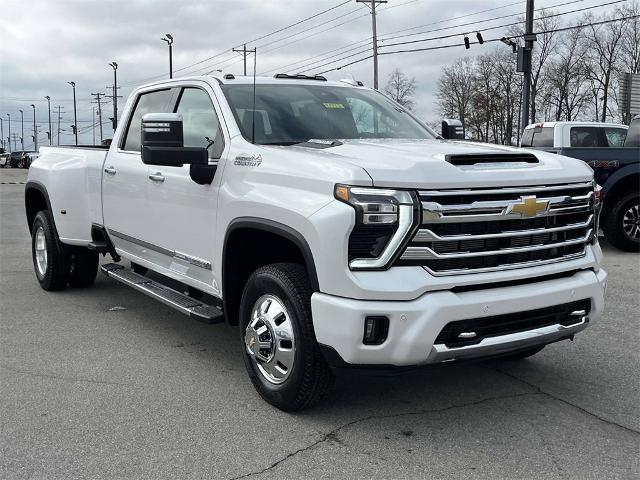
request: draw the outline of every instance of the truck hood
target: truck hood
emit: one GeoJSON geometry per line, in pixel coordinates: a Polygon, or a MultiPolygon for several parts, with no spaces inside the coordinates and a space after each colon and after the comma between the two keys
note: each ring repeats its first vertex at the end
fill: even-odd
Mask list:
{"type": "Polygon", "coordinates": [[[438,140],[381,140],[345,140],[343,144],[320,151],[341,160],[363,168],[372,179],[374,186],[402,188],[463,188],[471,186],[508,186],[566,183],[592,180],[593,172],[583,161],[544,152],[517,148],[469,142],[438,140]],[[486,154],[500,154],[503,153],[531,153],[539,159],[538,163],[482,163],[466,166],[456,166],[446,161],[445,155],[486,154]]]}

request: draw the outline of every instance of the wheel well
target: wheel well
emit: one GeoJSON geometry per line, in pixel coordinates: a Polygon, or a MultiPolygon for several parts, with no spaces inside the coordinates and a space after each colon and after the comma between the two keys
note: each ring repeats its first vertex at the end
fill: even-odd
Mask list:
{"type": "Polygon", "coordinates": [[[45,195],[41,191],[36,188],[28,188],[25,192],[25,201],[26,213],[29,231],[31,230],[36,215],[39,211],[48,210],[48,204],[45,195]]]}
{"type": "Polygon", "coordinates": [[[313,260],[310,256],[310,251],[305,241],[298,239],[286,230],[279,231],[271,226],[263,225],[234,228],[226,237],[223,258],[222,274],[223,278],[223,297],[225,317],[231,325],[237,325],[240,302],[246,281],[253,272],[260,267],[271,263],[286,262],[298,263],[305,266],[309,274],[312,290],[317,291],[317,281],[313,260]]]}
{"type": "Polygon", "coordinates": [[[603,213],[608,211],[621,197],[630,191],[638,191],[640,183],[640,174],[635,173],[627,176],[618,181],[610,188],[605,197],[603,208],[603,213]]]}

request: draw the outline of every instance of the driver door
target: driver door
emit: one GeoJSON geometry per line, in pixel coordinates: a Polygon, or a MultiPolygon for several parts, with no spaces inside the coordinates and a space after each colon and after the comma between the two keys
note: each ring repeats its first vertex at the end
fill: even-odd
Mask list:
{"type": "MultiPolygon", "coordinates": [[[[190,165],[180,167],[150,166],[147,193],[149,208],[150,227],[147,233],[149,242],[159,246],[172,254],[158,257],[165,269],[178,280],[210,293],[220,293],[213,274],[214,242],[219,183],[221,175],[217,172],[211,184],[199,185],[190,178],[190,165]]],[[[208,147],[210,165],[216,165],[222,156],[225,145],[218,114],[208,91],[197,86],[181,88],[175,111],[183,116],[184,147],[208,147]]]]}

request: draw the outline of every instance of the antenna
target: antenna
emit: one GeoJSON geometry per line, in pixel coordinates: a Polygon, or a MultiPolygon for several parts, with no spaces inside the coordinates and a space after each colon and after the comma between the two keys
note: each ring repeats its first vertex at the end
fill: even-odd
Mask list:
{"type": "Polygon", "coordinates": [[[252,144],[255,144],[255,119],[256,97],[256,76],[257,54],[257,49],[255,46],[253,50],[254,56],[253,81],[253,97],[252,120],[252,144]]]}

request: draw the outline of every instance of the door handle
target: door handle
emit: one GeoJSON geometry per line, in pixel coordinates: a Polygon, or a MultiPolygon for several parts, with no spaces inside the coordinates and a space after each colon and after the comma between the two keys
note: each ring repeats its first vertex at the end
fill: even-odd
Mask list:
{"type": "Polygon", "coordinates": [[[114,175],[118,172],[117,171],[113,166],[109,166],[104,169],[104,172],[110,175],[114,175]]]}
{"type": "Polygon", "coordinates": [[[149,175],[149,179],[155,182],[161,183],[165,181],[165,177],[159,172],[157,172],[157,173],[149,175]]]}

